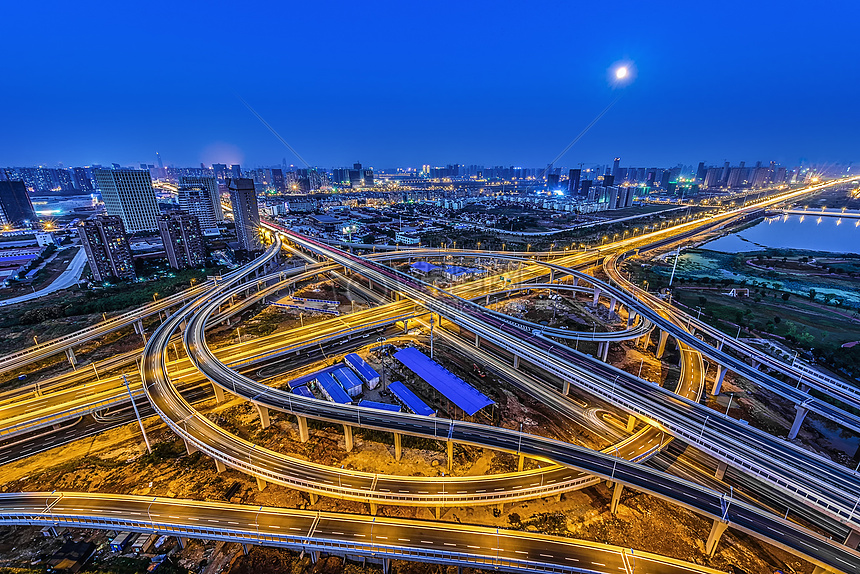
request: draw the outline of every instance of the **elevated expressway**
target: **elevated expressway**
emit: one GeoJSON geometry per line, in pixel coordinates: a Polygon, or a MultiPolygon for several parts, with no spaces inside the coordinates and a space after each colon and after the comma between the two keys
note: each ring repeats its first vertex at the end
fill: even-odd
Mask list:
{"type": "Polygon", "coordinates": [[[320,552],[367,558],[382,562],[384,572],[388,572],[388,562],[393,559],[507,571],[612,574],[687,574],[691,572],[714,574],[720,572],[706,567],[644,552],[598,543],[526,532],[442,522],[398,519],[361,515],[300,510],[154,497],[67,492],[0,494],[0,524],[121,530],[177,536],[182,540],[189,537],[240,543],[244,546],[257,545],[282,547],[308,554],[315,562],[320,552]]]}
{"type": "MultiPolygon", "coordinates": [[[[818,564],[841,569],[856,562],[857,553],[737,500],[727,499],[724,495],[626,461],[622,458],[592,451],[564,443],[513,431],[458,421],[433,420],[401,413],[372,413],[373,420],[362,414],[363,409],[290,397],[287,409],[296,409],[299,402],[306,402],[309,408],[325,408],[350,426],[369,426],[398,432],[430,436],[444,441],[470,443],[552,461],[672,500],[716,520],[707,547],[711,552],[727,523],[757,536],[762,536],[781,547],[803,554],[818,564]]],[[[164,324],[149,341],[144,362],[144,378],[150,399],[171,427],[195,448],[210,448],[213,441],[217,444],[215,456],[223,469],[224,463],[265,480],[282,481],[283,475],[270,469],[279,461],[271,459],[262,449],[233,437],[220,436],[220,428],[197,428],[195,433],[188,432],[186,425],[201,422],[179,396],[172,394],[163,362],[163,345],[182,319],[178,314],[164,324]],[[206,435],[206,441],[195,442],[196,438],[206,435]]],[[[435,312],[440,307],[439,301],[427,298],[413,287],[387,281],[392,272],[378,273],[375,268],[363,268],[362,273],[388,287],[400,288],[435,312]]],[[[404,493],[355,489],[352,494],[384,504],[402,504],[410,497],[404,493]]],[[[338,263],[354,267],[347,255],[310,243],[314,248],[323,249],[338,263]]],[[[429,489],[424,498],[429,503],[434,496],[436,505],[454,497],[447,492],[430,494],[429,489]]],[[[329,496],[346,496],[346,487],[332,484],[325,488],[329,496]]],[[[219,381],[228,388],[239,388],[245,381],[228,372],[229,382],[219,381]]],[[[217,362],[196,356],[203,370],[218,370],[217,362]]],[[[505,340],[515,349],[523,331],[514,329],[519,338],[505,340]]],[[[186,332],[186,339],[198,329],[190,325],[186,332]]],[[[498,331],[505,334],[511,327],[499,324],[498,331]]],[[[559,361],[546,356],[550,368],[559,361]]],[[[308,490],[319,490],[319,485],[305,485],[308,490]]],[[[202,349],[194,348],[192,355],[202,354],[202,349]]],[[[622,393],[620,385],[614,393],[622,393]]]]}

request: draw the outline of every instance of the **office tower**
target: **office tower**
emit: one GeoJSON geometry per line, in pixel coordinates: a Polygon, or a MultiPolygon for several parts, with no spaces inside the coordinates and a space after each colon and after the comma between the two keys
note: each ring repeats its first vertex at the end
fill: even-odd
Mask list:
{"type": "Polygon", "coordinates": [[[175,269],[184,269],[204,265],[206,257],[205,243],[198,218],[194,215],[183,212],[178,212],[163,216],[158,221],[159,231],[170,266],[175,269]]]}
{"type": "Polygon", "coordinates": [[[546,177],[547,181],[547,185],[546,186],[548,190],[552,190],[557,189],[560,177],[559,174],[553,173],[547,173],[546,177]]]}
{"type": "Polygon", "coordinates": [[[580,195],[583,196],[588,196],[593,183],[591,180],[582,180],[580,186],[581,184],[581,188],[580,195]]]}
{"type": "Polygon", "coordinates": [[[614,158],[613,166],[611,174],[617,178],[619,170],[620,161],[620,157],[615,157],[617,158],[614,158]]]}
{"type": "Polygon", "coordinates": [[[136,278],[133,260],[122,218],[118,216],[107,215],[87,220],[82,223],[78,230],[94,280],[99,282],[104,281],[111,277],[122,279],[132,280],[136,278]]]}
{"type": "MultiPolygon", "coordinates": [[[[212,207],[212,213],[216,224],[224,221],[223,211],[221,205],[221,200],[218,183],[214,177],[200,176],[180,176],[180,186],[203,186],[208,190],[208,194],[212,207]]],[[[197,212],[182,207],[182,209],[197,215],[204,229],[208,228],[208,221],[205,217],[201,217],[197,212]]]]}
{"type": "Polygon", "coordinates": [[[568,189],[570,195],[577,195],[579,190],[581,174],[581,169],[569,169],[568,189]]]}
{"type": "Polygon", "coordinates": [[[604,175],[603,180],[603,186],[608,187],[612,186],[614,185],[615,177],[614,175],[604,175]]]}
{"type": "Polygon", "coordinates": [[[99,169],[93,171],[97,185],[105,204],[107,214],[121,217],[126,231],[131,234],[142,231],[154,231],[158,229],[157,220],[159,216],[159,211],[152,184],[151,174],[147,171],[126,169],[117,170],[99,169]]]}
{"type": "Polygon", "coordinates": [[[227,168],[226,164],[212,164],[212,167],[216,180],[222,182],[227,179],[227,168]]]}
{"type": "Polygon", "coordinates": [[[219,231],[213,209],[211,198],[212,192],[207,186],[201,184],[186,183],[179,185],[178,194],[178,202],[181,210],[197,218],[201,229],[206,236],[218,235],[219,231]]]}
{"type": "Polygon", "coordinates": [[[10,181],[0,181],[0,225],[9,226],[27,225],[36,219],[35,212],[27,190],[23,181],[10,181]]]}
{"type": "Polygon", "coordinates": [[[278,193],[282,193],[286,190],[286,186],[284,177],[283,170],[279,168],[271,168],[271,183],[274,188],[278,193]]]}
{"type": "Polygon", "coordinates": [[[242,172],[240,164],[234,164],[230,166],[230,175],[231,179],[238,179],[242,178],[242,172]]]}
{"type": "Polygon", "coordinates": [[[356,162],[355,164],[354,162],[353,168],[354,170],[359,171],[362,169],[362,165],[360,162],[356,162]]]}
{"type": "Polygon", "coordinates": [[[259,236],[260,219],[256,193],[253,180],[245,178],[238,178],[228,180],[228,186],[238,241],[241,248],[250,251],[254,251],[262,248],[259,236]]]}
{"type": "Polygon", "coordinates": [[[370,187],[374,185],[374,175],[372,169],[363,169],[363,175],[364,185],[370,187]]]}
{"type": "Polygon", "coordinates": [[[663,170],[661,175],[660,186],[664,189],[668,189],[671,178],[672,172],[669,170],[663,170]]]}
{"type": "MultiPolygon", "coordinates": [[[[361,180],[361,169],[353,169],[348,171],[349,183],[351,187],[356,187],[360,186],[361,180]]],[[[360,165],[361,164],[355,164],[360,165]]]]}
{"type": "Polygon", "coordinates": [[[704,162],[700,162],[698,165],[695,178],[697,183],[701,185],[704,181],[707,173],[707,169],[705,167],[704,162]]]}
{"type": "Polygon", "coordinates": [[[84,168],[77,167],[72,169],[72,174],[75,188],[80,190],[89,192],[93,191],[92,181],[84,168]]]}

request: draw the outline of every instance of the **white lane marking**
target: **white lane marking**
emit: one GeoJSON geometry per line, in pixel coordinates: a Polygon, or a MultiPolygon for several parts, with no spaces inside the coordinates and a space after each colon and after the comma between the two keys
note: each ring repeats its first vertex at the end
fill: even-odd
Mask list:
{"type": "Polygon", "coordinates": [[[594,561],[590,562],[594,565],[601,566],[605,567],[606,565],[603,563],[592,562],[594,561]]]}
{"type": "Polygon", "coordinates": [[[443,544],[443,545],[448,546],[456,546],[456,543],[450,543],[446,542],[444,543],[443,544]]]}
{"type": "Polygon", "coordinates": [[[538,554],[542,557],[553,558],[553,556],[552,555],[542,554],[538,554]]]}
{"type": "Polygon", "coordinates": [[[399,541],[404,541],[408,542],[411,540],[409,539],[398,538],[399,541]]]}

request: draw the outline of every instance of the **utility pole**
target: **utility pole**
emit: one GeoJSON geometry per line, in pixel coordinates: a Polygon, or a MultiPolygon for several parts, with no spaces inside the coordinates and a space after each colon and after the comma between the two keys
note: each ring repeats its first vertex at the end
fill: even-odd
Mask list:
{"type": "Polygon", "coordinates": [[[130,389],[129,383],[125,374],[123,374],[122,377],[130,399],[132,405],[146,444],[148,452],[151,453],[152,452],[151,447],[146,434],[144,426],[140,417],[139,412],[130,389]]]}

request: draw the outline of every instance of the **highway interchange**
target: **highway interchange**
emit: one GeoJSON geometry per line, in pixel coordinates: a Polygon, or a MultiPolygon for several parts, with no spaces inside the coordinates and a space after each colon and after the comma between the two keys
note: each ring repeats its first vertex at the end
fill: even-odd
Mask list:
{"type": "MultiPolygon", "coordinates": [[[[705,386],[703,355],[813,411],[854,429],[856,417],[762,372],[722,350],[722,342],[710,346],[687,330],[692,327],[716,339],[714,332],[624,281],[616,269],[617,255],[663,237],[678,240],[704,226],[704,221],[690,221],[672,229],[607,245],[597,252],[557,256],[548,264],[505,253],[452,252],[460,257],[492,257],[521,262],[520,268],[496,278],[464,284],[447,292],[373,262],[292,232],[274,228],[273,247],[251,265],[107,324],[8,358],[0,358],[0,369],[9,370],[57,352],[68,351],[76,344],[178,306],[147,340],[141,368],[144,392],[157,413],[189,446],[215,458],[220,470],[225,465],[256,476],[262,489],[268,480],[322,495],[369,502],[372,515],[381,504],[416,505],[438,508],[543,497],[608,479],[620,498],[621,484],[664,498],[715,520],[708,548],[712,553],[726,524],[799,554],[826,570],[858,571],[858,553],[743,500],[639,464],[677,437],[806,506],[806,515],[856,531],[860,524],[855,512],[860,489],[855,473],[712,411],[698,403],[705,386]],[[431,315],[474,335],[476,345],[489,343],[512,351],[513,370],[520,361],[544,368],[564,382],[590,392],[645,422],[636,433],[600,453],[559,441],[475,423],[380,412],[297,397],[253,380],[251,367],[309,348],[347,339],[361,328],[382,329],[402,318],[426,319],[431,315]],[[537,470],[489,476],[435,480],[347,472],[292,459],[242,440],[202,417],[177,387],[199,385],[203,375],[213,383],[219,400],[224,390],[255,403],[265,426],[270,408],[302,417],[311,417],[344,424],[348,449],[353,426],[436,438],[450,445],[457,442],[497,449],[552,463],[537,470]],[[529,325],[503,318],[471,302],[547,276],[551,268],[558,278],[573,278],[599,296],[626,307],[631,329],[604,335],[607,341],[645,337],[653,327],[677,340],[683,362],[679,395],[559,344],[560,333],[534,332],[529,325]],[[310,274],[333,271],[331,263],[368,282],[367,289],[382,286],[399,301],[301,333],[267,351],[211,352],[204,337],[207,326],[225,320],[254,302],[249,292],[274,293],[310,274]],[[260,268],[274,269],[282,239],[326,261],[309,267],[265,274],[260,268]],[[618,286],[603,284],[575,268],[602,257],[607,274],[618,286]],[[166,360],[179,331],[187,359],[166,360]],[[231,296],[240,296],[239,304],[231,304],[231,296]]],[[[83,379],[61,382],[47,397],[0,396],[0,411],[18,409],[16,416],[3,417],[2,436],[8,419],[34,420],[33,413],[53,409],[68,421],[83,414],[68,407],[77,400],[88,415],[105,406],[93,407],[95,394],[74,389],[83,379]]],[[[501,555],[494,564],[503,568],[545,570],[544,553],[526,549],[524,563],[503,565],[501,555]]],[[[810,386],[844,400],[856,391],[806,374],[810,386]]],[[[115,378],[97,381],[114,406],[126,402],[115,378]]],[[[7,510],[31,495],[3,497],[0,521],[16,522],[7,510]]],[[[804,376],[802,372],[764,357],[759,362],[784,374],[804,376]]],[[[121,515],[133,506],[132,496],[115,503],[121,515]]],[[[613,563],[631,572],[628,558],[616,553],[613,563]]],[[[413,256],[445,256],[453,253],[425,250],[413,256]]],[[[563,404],[565,393],[554,390],[553,404],[563,404]]],[[[504,533],[530,546],[521,533],[504,533]]],[[[587,339],[587,333],[568,335],[570,339],[587,339]]],[[[734,351],[759,352],[733,345],[734,351]]],[[[530,386],[537,394],[551,392],[530,386]]]]}

